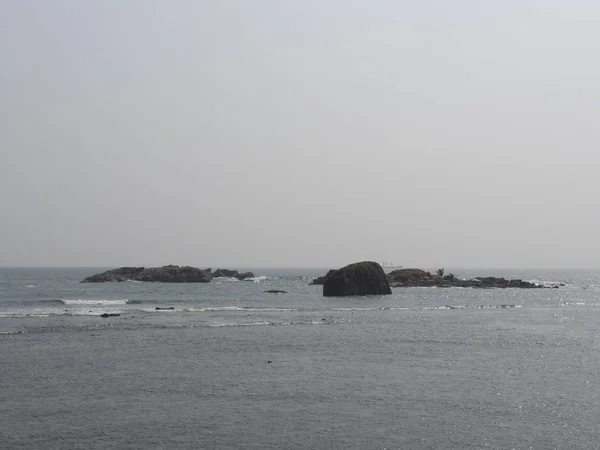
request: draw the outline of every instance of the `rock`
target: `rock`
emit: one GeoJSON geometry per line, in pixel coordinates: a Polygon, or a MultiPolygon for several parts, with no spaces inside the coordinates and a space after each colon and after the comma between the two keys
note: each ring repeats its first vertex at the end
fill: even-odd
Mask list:
{"type": "Polygon", "coordinates": [[[432,283],[438,282],[442,279],[440,277],[420,269],[407,268],[405,269],[394,270],[387,275],[387,278],[391,286],[398,287],[423,286],[433,285],[432,283]]]}
{"type": "Polygon", "coordinates": [[[131,280],[135,280],[137,276],[141,274],[145,269],[144,267],[122,267],[117,269],[111,270],[85,278],[82,282],[119,282],[131,280]]]}
{"type": "Polygon", "coordinates": [[[175,308],[171,306],[172,307],[156,307],[155,310],[174,310],[175,308]]]}
{"type": "Polygon", "coordinates": [[[392,294],[384,271],[378,263],[370,261],[365,261],[351,264],[335,271],[328,276],[323,286],[323,296],[385,295],[392,294]]]}
{"type": "Polygon", "coordinates": [[[263,292],[265,293],[282,294],[288,293],[286,292],[288,291],[280,290],[268,290],[263,292]]]}
{"type": "Polygon", "coordinates": [[[132,267],[123,267],[87,277],[82,282],[86,283],[97,282],[115,282],[130,281],[163,282],[186,283],[193,283],[200,282],[205,283],[211,281],[212,277],[210,270],[204,270],[188,266],[182,266],[169,265],[156,268],[132,267]]]}
{"type": "Polygon", "coordinates": [[[103,318],[112,317],[117,317],[122,315],[118,313],[104,313],[99,316],[103,318]]]}
{"type": "Polygon", "coordinates": [[[212,273],[212,277],[215,278],[223,277],[228,278],[236,278],[239,280],[244,280],[248,278],[254,278],[255,274],[251,272],[240,273],[236,270],[221,269],[217,269],[216,271],[212,273]]]}
{"type": "Polygon", "coordinates": [[[390,272],[387,276],[388,281],[392,287],[462,287],[481,288],[485,289],[492,288],[544,288],[545,286],[517,279],[509,280],[492,276],[484,277],[478,277],[471,279],[462,279],[452,276],[448,276],[442,277],[436,274],[432,274],[423,270],[410,268],[408,269],[401,269],[390,272]]]}
{"type": "Polygon", "coordinates": [[[212,277],[215,278],[225,277],[228,278],[236,277],[238,275],[238,271],[237,270],[219,269],[212,273],[212,277]]]}
{"type": "Polygon", "coordinates": [[[238,273],[238,274],[234,276],[239,280],[244,280],[250,278],[254,278],[255,276],[255,274],[251,272],[245,272],[243,273],[238,273]]]}
{"type": "Polygon", "coordinates": [[[313,279],[310,285],[323,285],[329,276],[330,276],[336,271],[334,268],[333,270],[329,270],[327,274],[323,276],[313,279]]]}

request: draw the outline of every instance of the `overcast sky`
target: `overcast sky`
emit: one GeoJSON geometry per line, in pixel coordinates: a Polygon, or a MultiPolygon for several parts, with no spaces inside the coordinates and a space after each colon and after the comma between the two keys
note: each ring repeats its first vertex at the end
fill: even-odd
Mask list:
{"type": "Polygon", "coordinates": [[[537,0],[375,1],[325,0],[185,1],[113,0],[93,1],[3,0],[0,5],[0,265],[84,265],[102,266],[182,264],[239,267],[335,267],[366,259],[420,267],[600,267],[600,1],[537,0]]]}

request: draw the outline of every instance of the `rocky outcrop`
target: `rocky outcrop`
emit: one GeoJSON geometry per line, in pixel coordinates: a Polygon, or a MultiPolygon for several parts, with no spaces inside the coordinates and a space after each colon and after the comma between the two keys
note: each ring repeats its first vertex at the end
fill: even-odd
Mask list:
{"type": "Polygon", "coordinates": [[[420,269],[399,269],[391,272],[387,275],[387,279],[392,287],[435,286],[442,278],[420,269]]]}
{"type": "Polygon", "coordinates": [[[313,279],[310,285],[324,285],[324,284],[328,277],[336,271],[335,269],[328,271],[328,273],[326,275],[313,279]]]}
{"type": "Polygon", "coordinates": [[[387,295],[391,294],[391,290],[384,272],[379,264],[371,261],[366,261],[351,264],[328,274],[323,286],[323,296],[348,296],[381,295],[387,295]]]}
{"type": "Polygon", "coordinates": [[[248,278],[254,278],[255,274],[251,272],[240,273],[236,270],[221,269],[217,269],[216,271],[212,273],[212,277],[215,278],[225,277],[226,278],[236,278],[239,280],[244,280],[248,278]]]}
{"type": "Polygon", "coordinates": [[[137,276],[141,274],[145,269],[144,267],[122,267],[120,268],[93,275],[84,279],[82,282],[119,282],[131,280],[135,280],[137,276]]]}
{"type": "Polygon", "coordinates": [[[255,278],[255,274],[251,272],[246,272],[242,273],[239,273],[234,277],[240,280],[245,280],[251,278],[255,278]]]}
{"type": "Polygon", "coordinates": [[[451,275],[442,276],[419,269],[401,269],[390,272],[387,277],[391,287],[460,287],[483,288],[544,288],[546,286],[517,279],[510,280],[500,277],[478,277],[470,279],[461,279],[451,275]]]}
{"type": "Polygon", "coordinates": [[[168,265],[161,267],[154,268],[138,267],[123,267],[96,274],[86,278],[82,282],[88,283],[99,282],[111,282],[134,281],[157,282],[182,283],[205,283],[209,282],[214,278],[222,277],[233,278],[243,280],[254,278],[255,274],[251,272],[240,273],[236,270],[218,269],[211,274],[211,269],[203,269],[187,266],[182,266],[168,265]]]}
{"type": "Polygon", "coordinates": [[[203,283],[210,282],[212,278],[210,271],[187,266],[182,266],[169,265],[156,268],[134,267],[123,267],[116,269],[93,275],[84,279],[82,283],[109,282],[137,281],[154,282],[185,283],[203,283]]]}
{"type": "Polygon", "coordinates": [[[213,278],[219,278],[223,277],[230,278],[234,277],[239,274],[237,270],[220,269],[221,268],[218,269],[212,273],[213,278]]]}

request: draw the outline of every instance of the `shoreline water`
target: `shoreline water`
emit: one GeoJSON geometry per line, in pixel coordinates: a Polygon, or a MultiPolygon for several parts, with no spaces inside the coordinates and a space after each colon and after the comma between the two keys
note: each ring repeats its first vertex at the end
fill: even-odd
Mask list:
{"type": "Polygon", "coordinates": [[[172,315],[157,316],[148,326],[132,326],[129,321],[95,324],[92,318],[75,318],[79,326],[62,328],[59,320],[33,333],[0,337],[0,346],[5,362],[0,370],[4,383],[0,433],[6,446],[15,447],[73,448],[85,444],[85,448],[407,448],[557,448],[598,448],[598,427],[594,419],[600,391],[595,375],[600,368],[599,359],[587,359],[598,350],[598,340],[588,341],[600,318],[595,309],[593,318],[584,310],[557,309],[461,311],[454,310],[342,312],[338,317],[351,318],[317,325],[202,327],[172,315]]]}
{"type": "Polygon", "coordinates": [[[394,288],[391,295],[381,297],[323,298],[320,286],[309,286],[306,276],[268,274],[259,282],[224,281],[206,284],[118,283],[87,285],[79,283],[81,271],[24,271],[19,279],[0,270],[0,380],[0,441],[8,448],[86,449],[205,448],[299,449],[304,448],[365,449],[401,448],[599,448],[600,429],[595,418],[600,407],[600,300],[600,272],[559,273],[536,271],[519,274],[544,281],[566,281],[566,288],[534,290],[510,289],[486,290],[455,288],[394,288]],[[1,312],[20,310],[28,313],[42,307],[58,311],[45,317],[2,317],[1,312]],[[120,311],[121,316],[100,318],[102,311],[120,311]],[[285,289],[288,294],[265,294],[268,289],[285,289]],[[155,311],[157,305],[176,309],[155,311]]]}

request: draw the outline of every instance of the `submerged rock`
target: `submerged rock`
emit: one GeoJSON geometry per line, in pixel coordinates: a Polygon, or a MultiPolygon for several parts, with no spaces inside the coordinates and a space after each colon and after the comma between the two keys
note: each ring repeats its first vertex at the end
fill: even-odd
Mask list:
{"type": "Polygon", "coordinates": [[[93,275],[82,280],[83,283],[104,282],[141,281],[150,282],[199,283],[211,282],[212,277],[210,271],[188,266],[182,266],[168,265],[156,268],[134,267],[123,267],[116,269],[93,275]]]}
{"type": "Polygon", "coordinates": [[[382,268],[378,263],[370,261],[366,261],[351,264],[335,271],[327,275],[323,288],[323,296],[329,296],[388,295],[392,293],[385,274],[382,268]]]}

